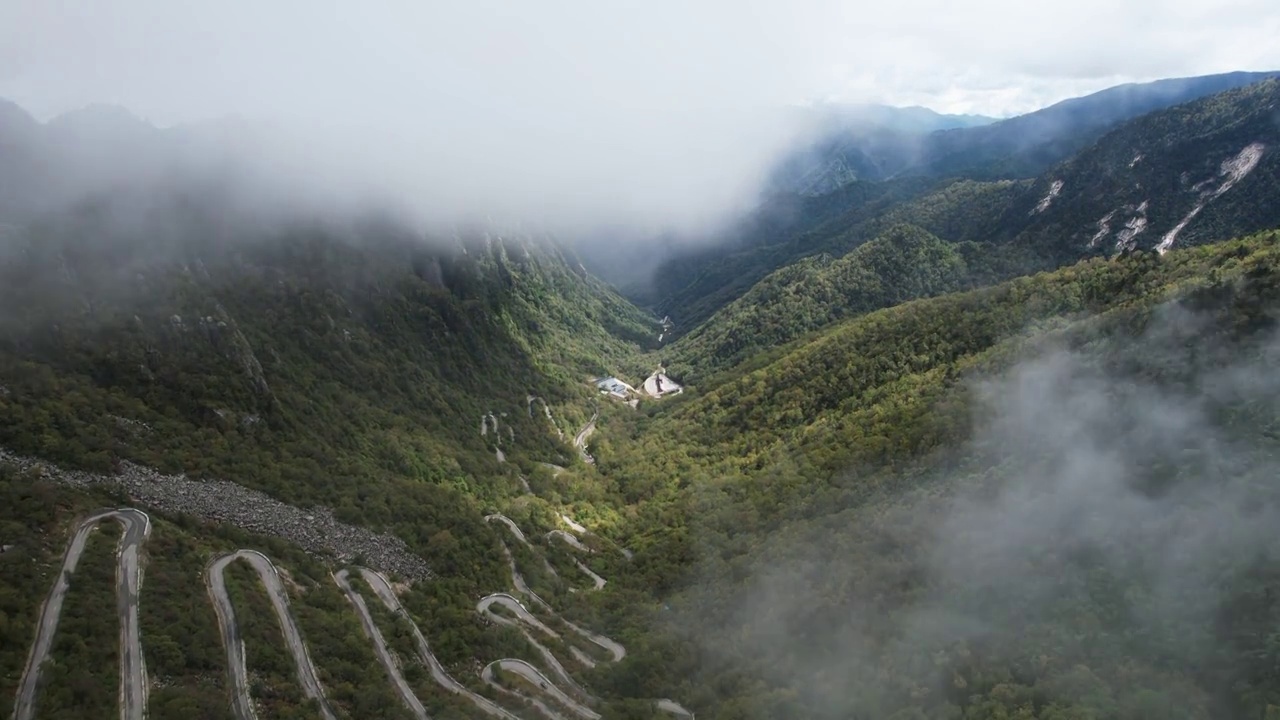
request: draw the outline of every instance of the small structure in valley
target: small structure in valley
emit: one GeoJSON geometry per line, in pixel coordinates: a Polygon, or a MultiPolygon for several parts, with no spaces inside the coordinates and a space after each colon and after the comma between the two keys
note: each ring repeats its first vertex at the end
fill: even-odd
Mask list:
{"type": "Polygon", "coordinates": [[[601,392],[625,401],[637,393],[635,388],[615,377],[609,377],[602,379],[598,379],[595,384],[601,392]]]}
{"type": "Polygon", "coordinates": [[[645,380],[643,387],[646,394],[652,397],[656,398],[671,394],[676,394],[681,393],[683,389],[681,385],[670,379],[665,373],[665,368],[660,368],[645,380]]]}

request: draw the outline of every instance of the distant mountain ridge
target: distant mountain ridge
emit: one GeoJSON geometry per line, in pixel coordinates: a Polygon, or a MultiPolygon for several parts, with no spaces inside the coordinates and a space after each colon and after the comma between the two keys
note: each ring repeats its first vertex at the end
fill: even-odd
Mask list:
{"type": "Polygon", "coordinates": [[[1279,76],[1280,71],[1236,72],[1196,77],[1165,79],[1152,82],[1121,85],[1078,98],[1069,99],[1040,110],[978,128],[939,132],[930,137],[924,161],[910,172],[944,176],[962,174],[967,177],[986,179],[1033,176],[1078,150],[1120,123],[1156,111],[1279,76]]]}
{"type": "Polygon", "coordinates": [[[943,114],[921,106],[900,107],[878,104],[823,104],[801,110],[803,122],[817,126],[814,142],[784,157],[770,176],[769,189],[774,192],[793,192],[803,195],[821,195],[857,179],[882,179],[894,173],[900,158],[910,156],[920,136],[939,131],[982,126],[997,122],[997,118],[978,115],[957,115],[943,114]]]}
{"type": "Polygon", "coordinates": [[[1067,161],[1046,172],[1009,211],[1011,227],[1021,226],[1017,236],[1022,242],[1072,253],[1118,253],[1137,249],[1166,251],[1173,246],[1200,244],[1280,225],[1280,88],[1279,77],[1153,113],[1121,126],[1067,161]]]}
{"type": "MultiPolygon", "coordinates": [[[[196,182],[221,184],[247,196],[262,195],[290,186],[301,187],[308,179],[296,172],[269,188],[265,176],[280,176],[291,165],[279,161],[297,150],[292,139],[267,124],[248,122],[231,117],[161,129],[120,106],[97,104],[61,114],[42,124],[16,104],[0,99],[0,223],[22,224],[95,195],[147,189],[168,194],[196,182]]],[[[298,191],[292,201],[301,202],[307,193],[298,191]]]]}
{"type": "Polygon", "coordinates": [[[1087,145],[1118,124],[1144,114],[1280,75],[1280,71],[1238,72],[1121,85],[1080,97],[1066,100],[1039,110],[1004,120],[932,114],[933,123],[921,119],[913,124],[909,118],[929,118],[913,108],[897,108],[895,112],[866,110],[869,121],[834,124],[816,142],[784,158],[775,172],[773,189],[809,195],[825,193],[855,180],[883,180],[904,175],[998,179],[1033,177],[1087,145]]]}
{"type": "MultiPolygon", "coordinates": [[[[1273,78],[1144,115],[1111,130],[1082,151],[1032,180],[948,180],[910,176],[890,181],[857,181],[823,196],[782,204],[803,209],[778,217],[767,204],[757,222],[740,225],[743,230],[723,246],[686,253],[669,261],[656,275],[651,298],[637,298],[676,320],[678,336],[689,332],[734,300],[748,295],[756,283],[791,264],[825,252],[837,259],[899,224],[911,224],[950,243],[978,243],[965,251],[975,284],[1056,267],[1083,257],[1206,243],[1280,226],[1280,78],[1273,78]]],[[[822,317],[839,310],[825,308],[809,316],[822,317]]]]}
{"type": "MultiPolygon", "coordinates": [[[[573,253],[541,235],[485,229],[432,236],[388,216],[257,197],[264,165],[190,179],[199,164],[244,152],[254,130],[225,123],[161,131],[116,108],[94,107],[46,125],[0,103],[0,694],[13,695],[52,582],[66,589],[70,569],[58,572],[68,527],[94,508],[119,507],[125,491],[155,519],[136,627],[152,682],[146,715],[154,720],[226,717],[239,706],[224,667],[252,673],[250,701],[265,718],[316,715],[318,694],[300,692],[294,671],[309,657],[335,717],[482,717],[457,688],[500,695],[545,689],[584,718],[707,720],[1274,718],[1280,705],[1280,229],[1220,243],[1207,242],[1280,225],[1280,79],[1273,78],[1158,110],[1098,132],[1083,148],[1026,179],[898,174],[887,180],[856,179],[827,193],[774,195],[721,239],[666,265],[655,304],[669,307],[676,325],[643,311],[591,275],[573,253]],[[245,567],[227,576],[240,619],[233,633],[204,602],[212,559],[246,551],[287,560],[265,594],[245,567]],[[366,543],[342,540],[333,523],[393,537],[430,570],[431,582],[405,565],[378,584],[354,566],[378,566],[366,543]],[[601,396],[594,379],[611,375],[632,385],[658,368],[686,390],[677,397],[622,402],[601,396]],[[132,489],[218,479],[271,496],[234,497],[219,484],[153,499],[132,489]],[[49,487],[45,462],[126,480],[49,487]],[[266,529],[216,503],[289,505],[266,529]],[[335,537],[317,552],[280,522],[335,537]],[[179,482],[157,482],[130,462],[185,476],[179,482]],[[84,200],[76,194],[106,178],[126,182],[84,200]],[[271,620],[271,606],[293,606],[293,622],[271,620]],[[522,620],[485,611],[498,598],[522,620]]],[[[41,683],[41,712],[52,717],[105,717],[119,704],[111,647],[128,623],[102,609],[120,586],[110,572],[119,564],[111,531],[90,539],[41,683]]],[[[1043,159],[1032,127],[1014,158],[1043,159]]],[[[901,111],[912,122],[970,122],[901,111]]]]}

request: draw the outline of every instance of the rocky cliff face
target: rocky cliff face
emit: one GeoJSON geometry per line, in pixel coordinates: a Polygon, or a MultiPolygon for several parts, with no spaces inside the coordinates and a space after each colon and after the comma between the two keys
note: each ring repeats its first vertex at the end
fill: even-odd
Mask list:
{"type": "Polygon", "coordinates": [[[1091,251],[1112,254],[1136,249],[1166,251],[1175,246],[1200,243],[1266,229],[1280,224],[1280,153],[1280,80],[1271,80],[1148,115],[1109,134],[1071,160],[1044,174],[1009,213],[1012,218],[1024,214],[1025,220],[1005,223],[1007,233],[1038,245],[1054,245],[1065,255],[1091,251]]]}

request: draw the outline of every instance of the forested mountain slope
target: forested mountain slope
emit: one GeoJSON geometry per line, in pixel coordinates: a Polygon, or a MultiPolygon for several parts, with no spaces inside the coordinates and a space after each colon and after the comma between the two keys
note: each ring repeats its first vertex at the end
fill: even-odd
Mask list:
{"type": "Polygon", "coordinates": [[[769,270],[798,258],[796,248],[784,247],[785,240],[802,247],[832,242],[846,233],[848,228],[889,209],[905,199],[914,198],[928,191],[936,183],[926,180],[910,180],[899,182],[854,182],[823,196],[809,197],[786,194],[773,197],[704,246],[691,248],[678,243],[657,250],[674,253],[675,259],[663,263],[652,279],[639,278],[632,284],[620,283],[622,289],[639,304],[656,307],[659,311],[680,307],[688,322],[706,315],[743,292],[769,270]]]}
{"type": "Polygon", "coordinates": [[[819,328],[845,316],[887,307],[912,299],[944,293],[965,287],[970,283],[966,255],[978,256],[983,248],[974,244],[950,244],[913,225],[899,225],[838,259],[826,253],[802,260],[767,276],[746,293],[683,338],[667,352],[671,369],[688,382],[699,383],[711,371],[729,368],[761,352],[819,328]]]}
{"type": "MultiPolygon", "coordinates": [[[[429,527],[401,515],[403,492],[485,497],[505,492],[515,475],[495,461],[494,439],[479,436],[481,415],[500,412],[514,434],[501,448],[523,447],[527,457],[566,464],[576,453],[548,435],[545,419],[525,413],[526,395],[540,396],[553,405],[582,406],[589,376],[628,368],[642,343],[653,343],[658,327],[602,285],[576,270],[554,246],[529,239],[476,238],[471,244],[428,243],[383,225],[303,225],[264,233],[195,216],[182,219],[180,240],[159,221],[138,229],[112,223],[107,206],[52,220],[4,239],[0,362],[6,394],[0,400],[0,446],[101,470],[124,458],[170,470],[235,479],[290,501],[325,503],[355,521],[384,525],[400,514],[404,530],[426,539],[429,527]]],[[[456,522],[437,500],[421,508],[447,524],[456,522]]]]}
{"type": "MultiPolygon", "coordinates": [[[[829,198],[850,210],[794,234],[777,233],[714,263],[708,250],[702,257],[684,257],[656,284],[671,294],[658,306],[688,332],[774,270],[823,252],[839,257],[900,223],[914,224],[948,242],[983,244],[975,284],[1058,266],[1091,255],[1213,241],[1280,225],[1280,203],[1275,196],[1280,184],[1276,147],[1280,147],[1280,80],[1272,79],[1150,114],[1122,126],[1034,181],[984,182],[965,180],[943,185],[858,183],[829,198]],[[683,278],[692,278],[683,288],[676,284],[683,278]]],[[[838,301],[829,313],[847,312],[838,301]]],[[[736,312],[726,307],[728,319],[736,312]]]]}
{"type": "Polygon", "coordinates": [[[950,128],[940,124],[952,116],[937,116],[932,124],[908,122],[905,109],[836,127],[815,143],[784,158],[778,171],[778,190],[810,195],[824,194],[855,180],[882,180],[904,175],[992,180],[1034,177],[1091,144],[1104,133],[1122,123],[1148,113],[1274,77],[1276,72],[1234,72],[1196,77],[1176,78],[1117,86],[1011,118],[984,122],[955,118],[950,128]]]}
{"type": "Polygon", "coordinates": [[[1280,182],[1280,80],[1273,79],[1145,116],[1118,129],[1037,180],[1030,194],[1012,207],[1014,217],[1025,213],[1026,223],[1016,231],[1017,240],[1066,258],[1089,251],[1116,252],[1137,247],[1165,250],[1173,246],[1206,242],[1280,224],[1280,205],[1274,197],[1280,182]]]}
{"type": "Polygon", "coordinates": [[[1091,144],[1105,133],[1123,123],[1149,113],[1273,78],[1277,72],[1233,72],[1197,77],[1164,79],[1152,82],[1121,85],[1078,98],[1069,99],[1043,109],[981,127],[942,131],[929,135],[917,165],[906,172],[942,176],[988,179],[1033,177],[1091,144]]]}
{"type": "MultiPolygon", "coordinates": [[[[896,139],[891,146],[910,148],[909,158],[894,161],[900,170],[924,157],[938,167],[906,174],[888,185],[881,182],[894,174],[866,175],[829,185],[835,189],[814,197],[790,198],[784,193],[757,213],[752,221],[734,226],[699,248],[663,247],[659,251],[673,254],[655,273],[650,284],[637,281],[618,283],[635,300],[676,318],[687,332],[771,271],[802,258],[825,251],[841,255],[878,233],[857,230],[858,224],[892,210],[894,204],[923,205],[926,212],[951,212],[955,192],[972,195],[981,187],[983,213],[973,213],[975,199],[964,199],[965,221],[942,230],[912,219],[896,219],[920,224],[946,241],[989,240],[1014,236],[1025,227],[1027,215],[1050,191],[1054,179],[1044,175],[1050,168],[1096,143],[1109,132],[1140,116],[1264,81],[1275,73],[1233,73],[1114,88],[987,126],[940,131],[923,140],[896,139]],[[1011,192],[1038,177],[1036,190],[1025,197],[1011,192]],[[1016,199],[1019,211],[1007,218],[1002,215],[1016,199]],[[926,197],[932,191],[944,194],[941,199],[926,197]],[[1002,179],[1016,178],[1018,182],[993,182],[1002,179]],[[786,222],[767,222],[781,216],[786,222]]],[[[1148,139],[1157,142],[1193,141],[1205,128],[1186,133],[1168,122],[1148,139]]],[[[1223,127],[1231,113],[1210,113],[1196,122],[1209,121],[1223,127]]]]}
{"type": "Polygon", "coordinates": [[[679,660],[649,666],[653,679],[689,675],[690,697],[726,718],[1150,718],[1268,717],[1280,702],[1273,635],[1280,556],[1272,529],[1280,513],[1275,477],[1277,392],[1272,376],[1280,295],[1280,237],[1272,232],[1243,241],[1085,263],[979,290],[920,300],[841,322],[814,337],[759,356],[615,432],[597,460],[640,508],[633,545],[650,584],[675,594],[651,652],[679,660]]]}
{"type": "Polygon", "coordinates": [[[665,348],[659,322],[592,277],[555,240],[478,232],[428,238],[387,216],[243,206],[226,182],[133,185],[0,226],[0,570],[0,691],[16,699],[49,588],[71,583],[35,705],[54,718],[115,715],[129,614],[101,612],[113,592],[137,609],[153,718],[230,717],[233,700],[268,717],[599,717],[638,720],[691,716],[725,719],[1059,720],[1235,717],[1268,720],[1280,710],[1280,570],[1276,360],[1280,294],[1280,237],[1275,230],[1219,243],[1223,235],[1274,226],[1277,80],[1145,116],[1032,181],[861,181],[819,198],[783,197],[743,222],[735,250],[679,269],[689,314],[712,319],[665,348]],[[600,395],[593,375],[639,380],[664,361],[685,392],[631,404],[600,395]],[[97,509],[149,510],[154,532],[142,547],[137,526],[94,525],[97,509]],[[72,533],[86,539],[75,575],[60,569],[72,533]],[[242,632],[248,678],[237,679],[232,652],[242,632]],[[222,602],[239,608],[240,624],[228,629],[222,602]],[[1182,224],[1172,243],[1142,240],[1182,224]]]}
{"type": "MultiPolygon", "coordinates": [[[[0,689],[19,709],[35,707],[42,717],[96,717],[116,714],[115,673],[137,666],[136,649],[125,645],[125,605],[108,614],[114,556],[141,558],[146,574],[119,581],[141,597],[141,651],[156,683],[144,711],[152,718],[227,717],[237,693],[226,630],[220,639],[211,597],[213,559],[259,558],[292,598],[299,637],[314,655],[317,680],[302,688],[272,617],[275,601],[245,562],[218,565],[246,642],[252,702],[265,717],[412,718],[414,693],[432,717],[512,717],[489,697],[521,684],[485,664],[532,661],[554,672],[520,634],[477,608],[476,597],[523,588],[548,627],[570,627],[548,603],[597,633],[613,632],[573,584],[587,565],[551,540],[572,500],[608,515],[574,434],[596,417],[629,408],[600,408],[593,375],[642,377],[651,371],[643,350],[655,346],[660,324],[585,271],[578,259],[552,239],[477,230],[426,236],[383,207],[328,206],[280,186],[234,146],[253,141],[252,129],[225,125],[160,131],[116,108],[92,108],[42,125],[8,105],[0,109],[0,341],[0,547],[7,582],[0,589],[0,689]],[[47,664],[31,676],[42,602],[59,577],[72,577],[47,664]],[[111,522],[92,527],[95,508],[133,506],[149,511],[154,532],[126,552],[111,522]],[[402,684],[392,682],[350,598],[363,592],[405,668],[402,684]],[[400,611],[381,615],[360,565],[388,573],[400,611]],[[90,540],[75,577],[57,568],[72,531],[90,540]],[[485,519],[503,511],[536,539],[508,549],[503,528],[485,519]],[[419,627],[431,645],[416,644],[405,623],[419,627]],[[354,573],[348,587],[333,582],[339,569],[354,573]]],[[[617,717],[617,702],[646,718],[658,699],[589,695],[587,702],[617,717]]],[[[593,687],[591,655],[568,661],[579,681],[593,687]]],[[[575,658],[567,641],[543,639],[560,657],[575,658]]],[[[121,686],[149,687],[136,673],[121,686]]],[[[683,710],[666,700],[660,715],[683,710]]],[[[513,706],[529,709],[526,691],[513,706]]]]}
{"type": "MultiPolygon", "coordinates": [[[[257,224],[210,200],[159,194],[104,197],[4,235],[0,248],[0,490],[17,508],[48,504],[39,514],[3,514],[3,561],[15,580],[0,592],[0,612],[15,619],[0,657],[6,696],[13,697],[40,605],[69,532],[93,508],[141,503],[152,511],[157,537],[143,547],[147,560],[142,649],[165,688],[150,704],[150,717],[188,717],[200,697],[205,717],[225,717],[229,695],[212,613],[200,579],[212,557],[241,549],[264,552],[284,567],[302,627],[339,717],[406,717],[349,604],[327,574],[346,564],[378,563],[388,551],[411,554],[432,576],[396,587],[448,671],[475,690],[486,687],[471,665],[525,654],[518,630],[494,631],[475,610],[475,597],[512,587],[500,529],[484,518],[498,509],[539,535],[562,522],[552,503],[579,496],[585,466],[571,440],[598,409],[591,375],[648,373],[640,352],[657,341],[658,324],[587,273],[550,239],[475,234],[446,240],[425,238],[375,219],[257,224]],[[102,482],[59,473],[72,487],[51,487],[8,467],[9,453],[106,475],[102,482]],[[391,536],[374,547],[348,542],[355,526],[391,536]],[[224,490],[220,501],[182,484],[189,481],[224,490]],[[130,461],[182,476],[167,479],[136,468],[130,461]],[[114,475],[121,487],[96,489],[114,475]]],[[[93,541],[73,582],[53,658],[84,670],[46,673],[38,706],[50,717],[111,715],[115,707],[114,613],[90,620],[86,608],[109,597],[110,540],[93,541]],[[113,662],[85,662],[89,652],[113,662]]],[[[309,717],[278,634],[273,641],[270,605],[246,568],[228,570],[234,603],[263,621],[244,627],[259,711],[275,717],[309,717]]],[[[579,571],[548,542],[514,554],[539,594],[604,632],[584,599],[574,605],[567,582],[530,566],[542,551],[575,579],[579,571]]],[[[439,689],[420,660],[410,677],[435,717],[485,717],[472,703],[439,689]]],[[[417,658],[409,634],[400,649],[417,658]]]]}

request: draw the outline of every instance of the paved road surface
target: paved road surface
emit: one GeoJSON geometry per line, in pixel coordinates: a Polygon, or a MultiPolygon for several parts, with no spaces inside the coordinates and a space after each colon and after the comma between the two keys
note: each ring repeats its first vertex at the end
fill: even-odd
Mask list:
{"type": "Polygon", "coordinates": [[[409,710],[420,720],[429,720],[425,709],[408,684],[387,647],[383,636],[374,622],[371,614],[362,596],[354,589],[349,580],[349,570],[343,569],[333,576],[335,581],[358,612],[365,635],[374,643],[378,657],[409,710]]]}
{"type": "Polygon", "coordinates": [[[144,660],[139,641],[138,603],[141,584],[140,547],[150,534],[150,518],[141,511],[129,508],[100,512],[84,520],[78,527],[66,551],[59,575],[42,607],[36,634],[20,684],[14,707],[13,720],[29,720],[34,717],[41,670],[48,657],[61,613],[63,600],[90,533],[100,522],[110,519],[119,522],[124,529],[117,548],[117,603],[120,620],[120,717],[124,720],[141,720],[145,716],[148,686],[144,660]]]}
{"type": "Polygon", "coordinates": [[[559,516],[564,523],[572,530],[577,533],[582,534],[587,532],[586,528],[576,522],[566,514],[562,513],[559,516]]]}
{"type": "Polygon", "coordinates": [[[503,515],[499,514],[492,514],[485,517],[485,520],[489,522],[499,522],[507,526],[510,530],[523,545],[530,546],[526,537],[515,522],[503,515]]]}
{"type": "Polygon", "coordinates": [[[536,668],[523,660],[510,658],[493,661],[482,670],[482,680],[500,691],[521,696],[536,706],[545,714],[558,720],[563,717],[552,709],[533,697],[501,685],[493,678],[493,670],[496,666],[502,671],[519,675],[539,689],[542,693],[553,698],[561,705],[580,717],[589,720],[600,720],[601,715],[575,700],[557,687],[536,668]]]}
{"type": "Polygon", "coordinates": [[[574,536],[562,530],[553,530],[547,533],[546,538],[558,537],[566,543],[575,549],[587,553],[593,553],[594,551],[583,544],[574,536]]]}
{"type": "Polygon", "coordinates": [[[515,627],[520,630],[527,640],[540,654],[545,662],[562,681],[583,698],[592,701],[596,700],[575,681],[555,656],[530,633],[526,626],[534,627],[549,637],[556,638],[560,636],[529,613],[517,599],[507,594],[500,593],[485,597],[477,605],[477,611],[495,623],[515,627]],[[491,606],[496,604],[509,609],[517,615],[518,621],[493,612],[491,606]]]}
{"type": "MultiPolygon", "coordinates": [[[[150,533],[149,517],[139,510],[122,509],[97,513],[81,523],[68,546],[61,571],[42,608],[37,631],[15,704],[13,720],[30,720],[34,715],[41,666],[49,654],[67,589],[90,532],[103,520],[113,519],[125,528],[118,547],[117,589],[121,628],[120,712],[122,720],[145,720],[148,679],[139,640],[138,606],[141,583],[140,547],[150,533]]],[[[290,611],[287,591],[273,563],[264,555],[254,550],[241,550],[215,558],[206,569],[206,587],[214,605],[227,655],[233,710],[240,720],[257,718],[249,692],[243,640],[225,584],[224,571],[233,561],[244,560],[256,571],[267,592],[281,626],[287,648],[293,656],[298,680],[307,697],[316,699],[326,720],[335,720],[308,651],[290,611]]],[[[578,699],[563,691],[525,661],[508,657],[492,663],[483,670],[482,679],[506,693],[519,695],[553,718],[562,718],[555,710],[528,695],[495,685],[492,675],[495,667],[523,677],[553,700],[585,720],[597,720],[601,716],[584,704],[598,701],[573,679],[553,654],[527,631],[531,627],[554,639],[562,636],[533,615],[513,596],[501,592],[480,600],[476,610],[499,624],[519,627],[550,668],[578,699]],[[490,607],[498,604],[516,614],[516,620],[493,612],[490,607]]],[[[423,634],[401,606],[387,578],[373,570],[357,568],[387,609],[409,620],[421,660],[427,665],[435,682],[451,692],[465,696],[486,713],[505,720],[521,719],[453,680],[432,653],[423,634]]],[[[427,712],[401,674],[363,598],[349,582],[350,570],[342,570],[333,577],[359,614],[363,628],[407,707],[419,720],[427,720],[427,712]]],[[[566,627],[609,652],[614,663],[626,657],[624,646],[560,618],[566,627]]],[[[549,611],[554,611],[523,582],[510,551],[504,544],[516,589],[549,611]]],[[[692,713],[670,699],[656,700],[657,709],[692,719],[692,713]]],[[[530,543],[514,522],[502,515],[489,515],[485,520],[503,522],[523,544],[530,543]]],[[[577,549],[591,552],[574,537],[562,531],[550,532],[577,549]]],[[[568,649],[585,666],[594,667],[597,662],[571,644],[568,649]]],[[[598,590],[606,581],[577,560],[576,565],[593,579],[598,590]]],[[[596,420],[595,416],[579,436],[583,441],[596,420]]]]}
{"type": "Polygon", "coordinates": [[[243,549],[215,558],[206,570],[206,581],[209,595],[214,604],[227,656],[228,671],[231,676],[233,710],[240,720],[252,720],[257,717],[250,694],[243,641],[236,619],[234,608],[226,590],[224,572],[229,564],[238,560],[244,560],[256,571],[270,598],[281,628],[287,648],[293,657],[299,683],[305,695],[318,701],[321,713],[326,720],[337,720],[328,704],[314,666],[290,610],[287,592],[275,567],[266,556],[256,551],[243,549]]]}
{"type": "Polygon", "coordinates": [[[360,568],[361,575],[370,586],[388,610],[409,620],[415,639],[420,659],[427,665],[434,680],[448,691],[465,696],[483,711],[505,720],[521,720],[518,716],[512,714],[486,698],[471,691],[452,678],[445,670],[431,651],[425,637],[404,609],[390,584],[384,576],[372,570],[360,568]]]}
{"type": "Polygon", "coordinates": [[[594,584],[594,589],[599,590],[603,588],[608,583],[605,579],[597,574],[581,562],[575,559],[574,563],[580,570],[591,578],[594,584]]]}
{"type": "Polygon", "coordinates": [[[588,422],[579,432],[575,437],[574,442],[574,446],[578,448],[583,460],[588,463],[594,463],[594,458],[586,452],[585,444],[590,435],[595,431],[595,425],[599,414],[597,410],[588,422]]]}
{"type": "Polygon", "coordinates": [[[527,398],[529,417],[534,417],[533,406],[534,401],[542,401],[544,413],[547,419],[557,433],[560,439],[564,437],[563,432],[555,421],[550,410],[549,406],[543,398],[530,395],[527,398]]]}
{"type": "Polygon", "coordinates": [[[682,392],[682,387],[669,378],[661,368],[649,376],[643,383],[642,388],[647,395],[657,398],[670,394],[674,394],[682,392]]]}
{"type": "Polygon", "coordinates": [[[505,608],[515,614],[519,621],[537,629],[549,637],[560,638],[560,634],[546,625],[526,609],[518,599],[506,593],[495,593],[482,598],[476,605],[477,612],[488,617],[495,622],[506,625],[515,625],[515,621],[492,611],[490,606],[497,605],[505,608]]]}
{"type": "MultiPolygon", "coordinates": [[[[493,522],[499,522],[507,526],[520,542],[527,547],[533,548],[526,537],[515,522],[503,515],[499,514],[492,514],[485,517],[486,521],[493,522]]],[[[544,555],[540,555],[545,570],[554,577],[559,578],[559,574],[544,555]]],[[[504,546],[504,550],[506,550],[510,564],[514,572],[514,559],[510,557],[510,551],[504,546]]]]}
{"type": "Polygon", "coordinates": [[[656,707],[660,710],[672,714],[690,718],[694,718],[694,714],[675,701],[670,699],[661,699],[656,701],[656,707]]]}
{"type": "MultiPolygon", "coordinates": [[[[564,513],[560,513],[560,519],[575,533],[581,535],[594,535],[593,533],[564,513]]],[[[631,550],[614,543],[619,551],[629,560],[633,559],[633,554],[631,550]]]]}

